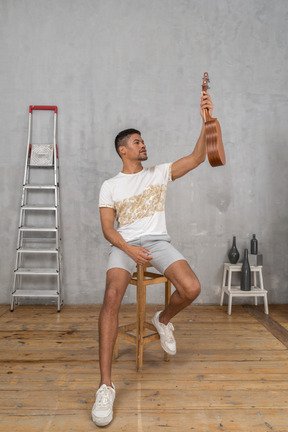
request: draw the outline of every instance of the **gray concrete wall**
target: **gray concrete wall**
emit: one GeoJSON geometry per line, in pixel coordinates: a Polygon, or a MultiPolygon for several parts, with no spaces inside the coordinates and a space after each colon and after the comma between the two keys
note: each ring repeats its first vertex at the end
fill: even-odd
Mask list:
{"type": "MultiPolygon", "coordinates": [[[[191,152],[200,130],[199,102],[203,72],[208,70],[211,80],[211,93],[215,107],[214,114],[220,120],[228,165],[220,168],[211,168],[208,162],[171,185],[167,199],[167,223],[174,244],[184,253],[202,282],[202,293],[198,300],[199,304],[218,304],[223,264],[235,234],[241,257],[254,232],[258,235],[260,252],[264,254],[264,281],[271,303],[288,303],[287,272],[288,247],[287,243],[288,219],[287,165],[288,161],[286,119],[288,113],[287,54],[288,0],[207,0],[42,0],[0,0],[1,61],[0,65],[1,83],[0,123],[1,127],[0,158],[1,205],[0,222],[1,260],[0,303],[8,303],[10,299],[28,124],[28,105],[33,104],[56,104],[59,109],[58,139],[60,155],[64,272],[64,295],[66,304],[102,303],[105,280],[105,268],[109,246],[102,236],[98,211],[98,195],[101,182],[120,171],[121,163],[113,148],[113,138],[118,131],[128,127],[135,127],[141,130],[149,151],[149,164],[173,161],[191,152]]],[[[162,302],[162,291],[158,288],[149,290],[149,302],[162,302]]],[[[129,288],[124,302],[134,302],[134,288],[129,288]]]]}

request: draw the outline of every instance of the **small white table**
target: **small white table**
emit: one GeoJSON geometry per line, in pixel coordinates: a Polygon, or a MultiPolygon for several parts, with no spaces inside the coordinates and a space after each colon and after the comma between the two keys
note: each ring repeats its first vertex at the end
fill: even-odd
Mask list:
{"type": "Polygon", "coordinates": [[[231,315],[232,307],[232,297],[254,297],[255,306],[257,303],[257,297],[264,297],[264,306],[265,314],[269,314],[268,307],[267,292],[264,288],[262,270],[262,266],[250,266],[251,270],[252,281],[251,291],[244,291],[240,289],[240,286],[231,286],[233,272],[241,272],[242,267],[242,263],[232,264],[228,263],[224,263],[223,278],[221,290],[220,305],[223,305],[224,296],[225,292],[228,296],[228,314],[231,315]],[[257,286],[257,274],[259,277],[259,286],[257,286]],[[227,279],[227,285],[225,284],[227,279]]]}

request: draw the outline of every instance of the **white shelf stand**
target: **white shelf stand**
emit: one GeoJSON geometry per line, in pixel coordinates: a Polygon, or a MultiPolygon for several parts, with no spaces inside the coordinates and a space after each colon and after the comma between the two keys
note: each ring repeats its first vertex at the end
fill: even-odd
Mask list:
{"type": "Polygon", "coordinates": [[[262,269],[262,266],[250,266],[251,270],[252,282],[251,291],[244,291],[240,289],[240,286],[236,286],[232,285],[232,276],[234,272],[240,273],[242,268],[242,263],[232,264],[228,263],[224,263],[223,276],[221,291],[220,302],[220,306],[224,305],[223,304],[224,298],[224,294],[227,294],[228,298],[228,314],[231,315],[232,307],[232,301],[233,297],[254,297],[254,302],[256,306],[257,304],[258,297],[263,297],[264,301],[264,306],[265,314],[269,314],[268,305],[267,292],[268,291],[264,289],[262,269]],[[256,285],[259,280],[259,286],[256,285]],[[258,281],[256,280],[258,275],[258,281]]]}

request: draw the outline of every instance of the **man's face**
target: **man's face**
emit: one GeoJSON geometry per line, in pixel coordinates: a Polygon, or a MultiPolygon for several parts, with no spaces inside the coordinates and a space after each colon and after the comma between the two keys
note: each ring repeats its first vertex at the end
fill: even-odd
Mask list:
{"type": "Polygon", "coordinates": [[[129,137],[127,141],[127,145],[125,146],[126,156],[127,157],[132,160],[144,161],[148,159],[146,148],[146,147],[143,140],[139,134],[134,134],[129,137]]]}

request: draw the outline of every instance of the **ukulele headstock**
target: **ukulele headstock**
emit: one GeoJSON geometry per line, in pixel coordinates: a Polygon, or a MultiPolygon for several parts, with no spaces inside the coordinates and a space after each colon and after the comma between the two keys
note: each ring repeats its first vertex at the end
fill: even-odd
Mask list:
{"type": "Polygon", "coordinates": [[[210,81],[209,76],[207,72],[205,72],[203,78],[202,87],[202,91],[208,92],[207,91],[210,87],[209,88],[209,83],[210,81]]]}

